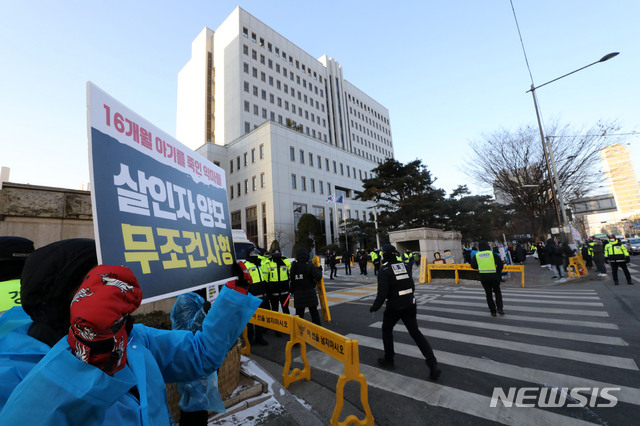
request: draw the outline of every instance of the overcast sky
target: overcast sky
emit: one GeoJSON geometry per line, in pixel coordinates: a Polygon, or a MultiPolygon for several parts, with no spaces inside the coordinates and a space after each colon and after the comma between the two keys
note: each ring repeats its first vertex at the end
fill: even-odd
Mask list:
{"type": "MultiPolygon", "coordinates": [[[[0,1],[0,166],[10,167],[12,182],[77,189],[89,181],[86,112],[86,81],[90,81],[164,131],[175,136],[177,74],[190,58],[191,42],[205,26],[215,30],[238,5],[316,58],[326,54],[341,63],[345,78],[389,110],[396,159],[404,163],[419,157],[437,179],[436,186],[449,192],[460,184],[468,184],[474,193],[483,192],[463,173],[469,150],[468,143],[502,129],[513,130],[526,125],[537,126],[531,94],[526,93],[531,84],[510,0],[432,2],[428,1],[336,1],[314,2],[284,1],[105,1],[0,1]]],[[[626,132],[638,131],[640,116],[640,45],[639,30],[640,2],[632,0],[597,1],[593,0],[535,1],[512,0],[536,86],[595,61],[610,52],[619,51],[620,55],[537,90],[543,120],[582,128],[594,125],[598,120],[617,121],[626,132]]],[[[640,137],[627,137],[636,168],[640,166],[640,137]]]]}

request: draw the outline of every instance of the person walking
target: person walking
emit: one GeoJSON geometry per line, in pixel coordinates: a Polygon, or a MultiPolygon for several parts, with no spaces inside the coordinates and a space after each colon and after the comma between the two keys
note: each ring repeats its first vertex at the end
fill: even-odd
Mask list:
{"type": "Polygon", "coordinates": [[[328,253],[327,260],[330,270],[330,280],[334,280],[334,277],[338,277],[337,274],[337,265],[336,267],[337,262],[336,255],[334,251],[329,251],[328,253]]]}
{"type": "Polygon", "coordinates": [[[549,238],[545,247],[547,263],[551,265],[551,267],[554,274],[553,278],[557,280],[557,282],[564,282],[563,273],[564,258],[563,256],[562,249],[556,242],[554,238],[549,238]]]}
{"type": "Polygon", "coordinates": [[[351,261],[352,255],[350,250],[346,249],[343,252],[342,257],[342,261],[345,266],[345,275],[351,275],[351,261]]]}
{"type": "Polygon", "coordinates": [[[564,271],[566,276],[568,276],[568,268],[570,260],[570,258],[575,256],[576,252],[570,247],[568,241],[564,240],[561,245],[561,248],[563,256],[563,269],[564,271]]]}
{"type": "Polygon", "coordinates": [[[619,285],[618,278],[618,267],[623,270],[628,285],[633,285],[632,280],[627,265],[630,261],[629,253],[625,245],[620,242],[614,235],[609,235],[609,241],[604,250],[605,252],[605,258],[611,267],[612,277],[615,285],[619,285]]]}
{"type": "Polygon", "coordinates": [[[414,262],[414,258],[413,254],[410,249],[407,248],[403,254],[402,253],[402,258],[403,262],[405,265],[410,276],[412,276],[412,270],[414,262]]]}
{"type": "Polygon", "coordinates": [[[426,363],[430,370],[429,376],[431,380],[437,380],[441,372],[432,349],[427,340],[418,328],[417,319],[417,310],[414,292],[415,286],[413,279],[409,275],[404,263],[396,259],[394,246],[390,244],[383,244],[382,249],[382,264],[378,276],[378,288],[376,298],[370,308],[370,312],[376,312],[386,300],[386,308],[383,315],[382,336],[384,351],[384,357],[377,360],[378,364],[383,368],[394,369],[394,357],[393,328],[399,320],[403,322],[407,330],[425,358],[426,363]]]}
{"type": "Polygon", "coordinates": [[[380,270],[381,258],[380,250],[376,249],[375,249],[370,252],[370,256],[374,269],[374,276],[377,276],[380,270]]]}
{"type": "Polygon", "coordinates": [[[480,251],[471,259],[471,267],[478,270],[481,284],[485,292],[487,304],[490,310],[491,316],[496,317],[496,312],[502,316],[504,315],[503,306],[503,301],[500,287],[501,279],[501,272],[503,268],[503,262],[499,255],[492,251],[487,241],[481,241],[478,246],[480,251]],[[495,294],[495,302],[492,296],[495,294]]]}
{"type": "Polygon", "coordinates": [[[357,256],[357,260],[360,270],[360,274],[366,276],[367,276],[367,270],[368,256],[364,248],[361,248],[358,252],[357,256]]]}
{"type": "Polygon", "coordinates": [[[603,277],[607,277],[605,262],[604,247],[601,240],[597,239],[591,247],[592,257],[593,261],[595,264],[598,271],[598,276],[603,277]]]}
{"type": "Polygon", "coordinates": [[[294,306],[296,310],[296,315],[304,319],[305,308],[309,310],[312,322],[321,326],[320,318],[317,307],[319,303],[317,293],[317,284],[322,278],[322,268],[313,264],[309,260],[309,253],[306,248],[299,247],[296,252],[296,259],[292,263],[291,267],[290,282],[291,293],[294,298],[294,306]]]}

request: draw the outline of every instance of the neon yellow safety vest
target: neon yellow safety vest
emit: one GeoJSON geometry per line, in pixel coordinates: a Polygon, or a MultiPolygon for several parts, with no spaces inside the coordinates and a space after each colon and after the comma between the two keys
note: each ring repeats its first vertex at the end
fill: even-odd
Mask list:
{"type": "Polygon", "coordinates": [[[0,312],[5,311],[14,307],[21,305],[20,296],[20,279],[14,279],[0,282],[0,312]]]}
{"type": "Polygon", "coordinates": [[[490,250],[485,251],[477,252],[476,257],[478,265],[478,270],[480,274],[496,273],[496,268],[495,261],[493,256],[493,252],[490,250]]]}
{"type": "Polygon", "coordinates": [[[289,279],[289,273],[291,266],[291,261],[287,258],[282,258],[284,265],[278,266],[276,262],[270,260],[269,273],[269,278],[271,282],[275,282],[288,281],[289,279]],[[280,271],[279,277],[278,275],[278,271],[280,271]]]}

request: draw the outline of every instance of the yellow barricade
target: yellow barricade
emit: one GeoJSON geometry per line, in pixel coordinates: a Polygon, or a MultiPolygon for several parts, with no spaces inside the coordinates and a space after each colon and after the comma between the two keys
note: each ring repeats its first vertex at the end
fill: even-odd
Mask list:
{"type": "MultiPolygon", "coordinates": [[[[311,372],[306,353],[306,343],[344,364],[344,373],[339,376],[336,388],[336,404],[330,421],[330,425],[346,425],[355,424],[363,426],[374,425],[374,420],[368,402],[368,388],[365,377],[359,370],[359,349],[357,340],[352,340],[299,317],[259,308],[249,322],[253,324],[290,334],[290,338],[286,346],[286,358],[282,376],[282,384],[286,389],[292,383],[302,379],[311,380],[311,372]],[[349,416],[340,423],[339,419],[344,403],[344,385],[351,380],[360,382],[361,402],[365,415],[365,419],[359,419],[354,415],[349,416]],[[303,370],[296,368],[291,370],[292,356],[292,349],[295,344],[300,344],[300,354],[303,364],[303,370]]],[[[241,352],[245,355],[250,355],[250,347],[247,336],[246,327],[243,333],[245,346],[241,352]]]]}
{"type": "Polygon", "coordinates": [[[324,279],[321,279],[321,281],[317,283],[317,288],[320,305],[321,307],[323,320],[327,322],[331,321],[331,318],[328,303],[327,296],[324,283],[324,279]]]}
{"type": "Polygon", "coordinates": [[[569,258],[568,271],[568,276],[570,277],[588,275],[588,271],[582,256],[580,252],[575,256],[569,258]]]}
{"type": "MultiPolygon", "coordinates": [[[[462,270],[477,271],[468,264],[429,264],[426,266],[427,272],[427,277],[426,282],[430,283],[432,281],[431,274],[431,270],[454,270],[455,280],[455,284],[459,284],[459,273],[458,271],[462,270]]],[[[503,271],[510,272],[521,272],[521,285],[524,289],[525,285],[524,265],[504,265],[503,271]]],[[[420,283],[424,283],[421,279],[420,283]]],[[[422,275],[422,269],[421,272],[422,275]]]]}

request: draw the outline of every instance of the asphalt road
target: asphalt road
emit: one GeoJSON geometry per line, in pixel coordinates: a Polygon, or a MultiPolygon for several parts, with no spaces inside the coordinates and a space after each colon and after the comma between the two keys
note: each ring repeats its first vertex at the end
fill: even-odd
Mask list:
{"type": "MultiPolygon", "coordinates": [[[[525,425],[562,425],[585,424],[620,425],[638,424],[640,409],[640,257],[632,257],[630,268],[636,285],[628,286],[621,275],[621,285],[615,287],[609,278],[590,277],[559,284],[543,276],[539,284],[522,288],[515,282],[503,285],[505,317],[492,318],[489,313],[481,286],[472,282],[455,285],[452,280],[417,286],[418,324],[434,350],[443,372],[438,382],[430,381],[424,360],[401,322],[394,330],[396,356],[394,371],[379,369],[375,360],[383,355],[381,337],[382,310],[372,316],[368,309],[376,294],[376,277],[340,276],[337,280],[325,281],[329,297],[332,320],[326,327],[358,342],[360,367],[367,380],[368,403],[377,425],[477,425],[502,424],[525,425]],[[492,397],[496,391],[513,396],[514,405],[499,400],[492,408],[492,397]],[[556,407],[543,407],[545,402],[555,402],[556,407]]],[[[294,382],[288,390],[308,404],[327,425],[335,404],[336,382],[344,367],[332,358],[307,345],[307,356],[312,369],[311,382],[294,382]]],[[[276,366],[276,378],[284,360],[286,338],[268,334],[269,346],[253,346],[254,354],[276,366]]],[[[345,387],[345,405],[340,420],[352,413],[363,419],[360,387],[352,382],[345,387]]]]}

